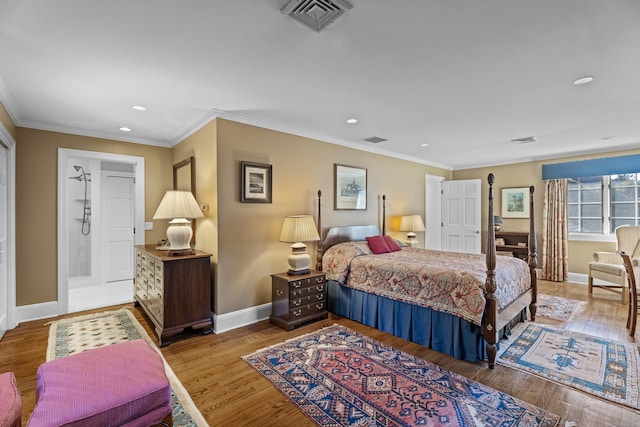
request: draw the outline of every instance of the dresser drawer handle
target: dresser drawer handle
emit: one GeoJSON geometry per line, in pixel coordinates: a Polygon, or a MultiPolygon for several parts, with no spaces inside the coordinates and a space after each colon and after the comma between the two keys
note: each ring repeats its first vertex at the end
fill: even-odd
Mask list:
{"type": "Polygon", "coordinates": [[[276,294],[277,296],[281,296],[283,295],[283,291],[279,289],[276,290],[276,294]]]}
{"type": "Polygon", "coordinates": [[[293,300],[292,303],[294,306],[300,306],[301,302],[301,300],[297,299],[299,300],[293,300]]]}
{"type": "Polygon", "coordinates": [[[316,299],[319,300],[324,300],[324,294],[316,294],[316,299]]]}
{"type": "Polygon", "coordinates": [[[316,286],[316,290],[319,292],[322,292],[324,290],[324,286],[320,285],[322,286],[316,286]]]}
{"type": "Polygon", "coordinates": [[[296,288],[298,288],[302,285],[301,281],[296,281],[298,282],[291,282],[292,286],[296,288]]]}
{"type": "Polygon", "coordinates": [[[323,281],[323,277],[317,277],[316,280],[317,283],[322,283],[323,281]]]}
{"type": "Polygon", "coordinates": [[[299,310],[294,310],[293,313],[296,317],[298,317],[302,314],[302,310],[301,309],[299,310]]]}
{"type": "Polygon", "coordinates": [[[316,304],[316,309],[323,309],[324,305],[324,303],[318,303],[320,304],[316,304]]]}

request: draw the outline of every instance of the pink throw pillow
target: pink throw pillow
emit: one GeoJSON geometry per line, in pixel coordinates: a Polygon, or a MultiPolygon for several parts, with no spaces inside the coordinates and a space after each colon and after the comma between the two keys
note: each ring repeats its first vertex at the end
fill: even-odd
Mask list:
{"type": "Polygon", "coordinates": [[[388,247],[390,252],[400,251],[402,249],[401,248],[398,244],[395,239],[388,235],[384,235],[383,238],[388,247]]]}
{"type": "Polygon", "coordinates": [[[369,236],[371,237],[366,237],[366,239],[370,248],[374,254],[380,254],[390,252],[390,250],[387,244],[382,236],[369,236]]]}

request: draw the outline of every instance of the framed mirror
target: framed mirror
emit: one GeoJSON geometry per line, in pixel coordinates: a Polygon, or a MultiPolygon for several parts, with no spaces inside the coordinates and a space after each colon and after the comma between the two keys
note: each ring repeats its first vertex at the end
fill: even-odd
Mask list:
{"type": "MultiPolygon", "coordinates": [[[[173,189],[183,191],[191,191],[197,201],[196,193],[195,168],[195,158],[193,156],[173,165],[173,189]]],[[[191,226],[194,231],[191,243],[195,246],[195,219],[191,219],[191,226]]]]}

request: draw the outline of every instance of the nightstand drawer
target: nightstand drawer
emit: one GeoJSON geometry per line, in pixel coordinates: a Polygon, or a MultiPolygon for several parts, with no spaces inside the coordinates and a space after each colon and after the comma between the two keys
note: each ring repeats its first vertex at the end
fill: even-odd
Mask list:
{"type": "Polygon", "coordinates": [[[326,313],[326,305],[325,301],[321,301],[316,303],[311,304],[290,310],[290,320],[294,321],[297,319],[303,319],[313,315],[322,314],[326,313]]]}

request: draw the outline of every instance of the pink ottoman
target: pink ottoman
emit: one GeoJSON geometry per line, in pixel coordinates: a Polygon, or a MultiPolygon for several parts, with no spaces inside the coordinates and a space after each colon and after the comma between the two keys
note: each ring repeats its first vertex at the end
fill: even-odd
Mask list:
{"type": "Polygon", "coordinates": [[[15,375],[11,372],[10,372],[0,374],[0,426],[15,427],[21,427],[22,403],[21,395],[16,385],[15,375]]]}
{"type": "Polygon", "coordinates": [[[172,411],[170,400],[171,388],[165,373],[162,359],[146,341],[139,339],[98,348],[47,362],[39,367],[37,373],[37,401],[27,425],[32,427],[65,426],[136,426],[145,427],[162,422],[172,411]]]}

